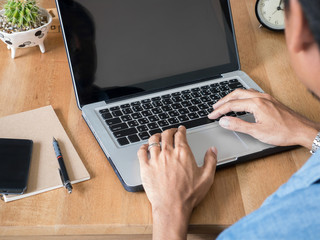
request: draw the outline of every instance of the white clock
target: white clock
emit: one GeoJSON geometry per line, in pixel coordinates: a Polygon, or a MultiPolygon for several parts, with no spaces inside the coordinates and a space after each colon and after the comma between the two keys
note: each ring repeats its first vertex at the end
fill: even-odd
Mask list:
{"type": "Polygon", "coordinates": [[[257,0],[255,8],[256,15],[259,21],[262,25],[263,26],[271,30],[279,31],[284,30],[285,26],[285,21],[284,23],[285,18],[284,11],[284,1],[282,0],[257,0]]]}

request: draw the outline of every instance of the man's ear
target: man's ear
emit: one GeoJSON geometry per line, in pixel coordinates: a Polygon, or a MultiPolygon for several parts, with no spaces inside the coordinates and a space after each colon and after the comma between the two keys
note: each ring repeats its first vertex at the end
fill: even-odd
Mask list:
{"type": "Polygon", "coordinates": [[[290,2],[290,9],[288,15],[287,13],[286,21],[287,19],[286,24],[291,26],[290,27],[290,32],[287,37],[287,42],[288,46],[293,52],[298,53],[302,51],[306,51],[311,45],[315,43],[314,37],[313,36],[311,32],[307,21],[304,15],[303,9],[302,8],[298,0],[289,0],[290,2]]]}

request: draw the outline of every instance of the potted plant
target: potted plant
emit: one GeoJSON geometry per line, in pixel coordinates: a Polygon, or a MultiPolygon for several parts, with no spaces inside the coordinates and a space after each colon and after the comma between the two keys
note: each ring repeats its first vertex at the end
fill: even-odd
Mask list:
{"type": "Polygon", "coordinates": [[[38,7],[36,0],[6,0],[2,10],[0,10],[0,38],[3,42],[7,44],[7,48],[11,50],[11,57],[15,58],[16,49],[30,47],[38,45],[42,53],[45,53],[44,40],[50,27],[52,20],[52,18],[48,11],[42,8],[38,7]]]}

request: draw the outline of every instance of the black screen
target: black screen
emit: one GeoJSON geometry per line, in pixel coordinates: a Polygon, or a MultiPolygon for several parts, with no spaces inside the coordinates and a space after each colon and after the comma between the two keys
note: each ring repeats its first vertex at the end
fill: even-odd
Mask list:
{"type": "Polygon", "coordinates": [[[86,104],[103,100],[108,100],[125,96],[164,89],[215,76],[225,72],[235,70],[239,68],[228,0],[89,0],[57,0],[66,43],[71,71],[81,106],[86,104]]]}
{"type": "Polygon", "coordinates": [[[0,139],[0,192],[5,193],[14,193],[18,191],[22,191],[26,187],[27,183],[28,176],[33,144],[31,140],[5,139],[0,139]]]}

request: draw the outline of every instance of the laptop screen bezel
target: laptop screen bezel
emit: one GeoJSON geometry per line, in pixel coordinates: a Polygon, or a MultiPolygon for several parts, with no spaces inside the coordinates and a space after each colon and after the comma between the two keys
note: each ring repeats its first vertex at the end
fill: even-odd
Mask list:
{"type": "MultiPolygon", "coordinates": [[[[145,83],[148,84],[159,85],[156,90],[147,90],[136,94],[132,94],[116,98],[105,100],[105,102],[109,103],[113,102],[127,99],[144,95],[156,92],[174,88],[195,83],[214,78],[221,77],[222,74],[234,71],[240,70],[240,63],[236,38],[233,21],[231,8],[230,4],[230,0],[220,0],[221,6],[223,11],[226,18],[226,23],[229,31],[226,31],[227,39],[228,50],[229,50],[230,63],[203,69],[158,79],[153,79],[145,83]],[[168,87],[162,87],[160,83],[167,82],[175,82],[176,84],[172,86],[168,87]]],[[[62,17],[59,5],[59,1],[67,1],[65,0],[55,0],[59,17],[60,24],[64,42],[70,71],[72,80],[77,102],[79,109],[82,109],[83,106],[95,102],[82,103],[78,94],[77,87],[77,82],[75,78],[73,73],[73,69],[64,27],[63,20],[63,15],[62,17]]]]}

